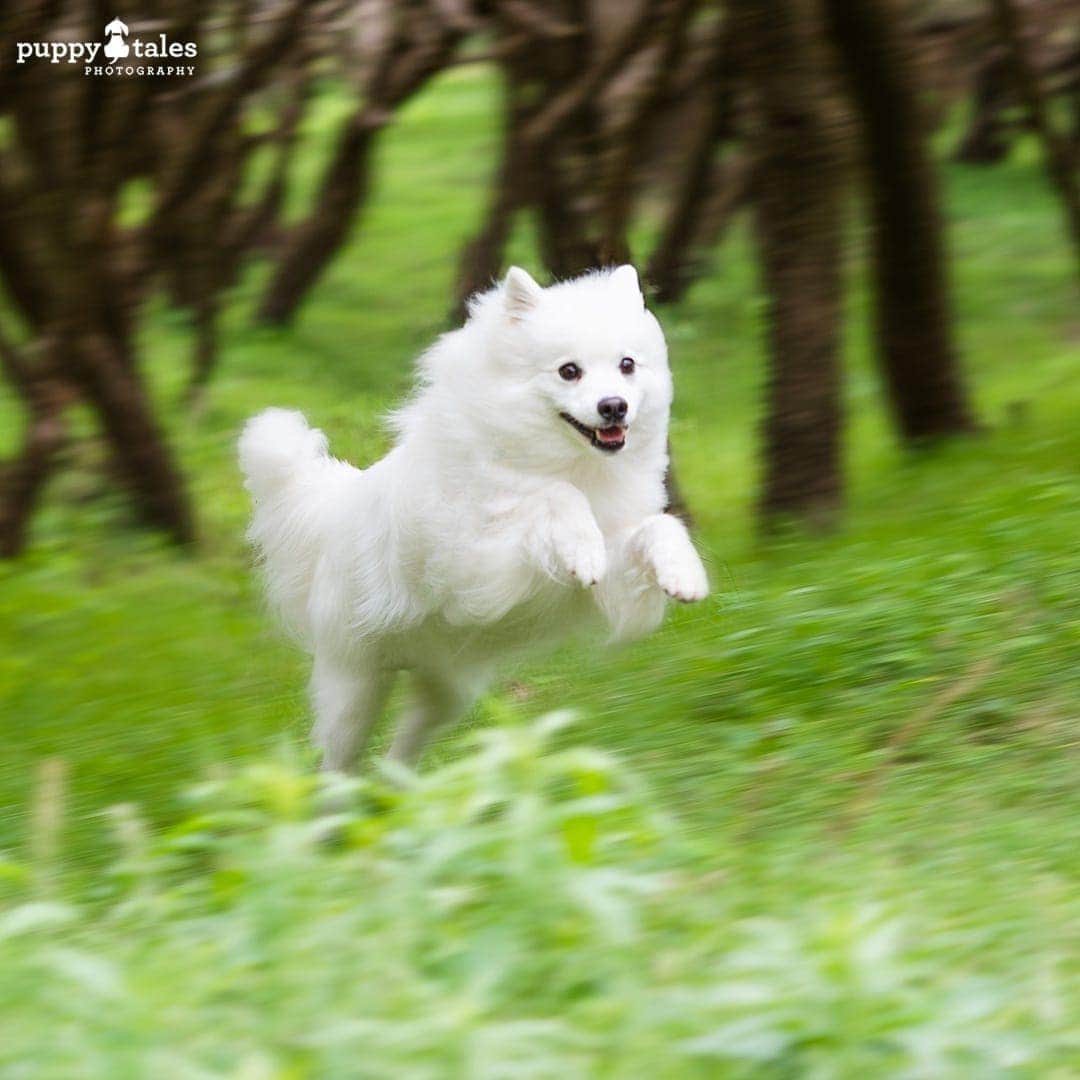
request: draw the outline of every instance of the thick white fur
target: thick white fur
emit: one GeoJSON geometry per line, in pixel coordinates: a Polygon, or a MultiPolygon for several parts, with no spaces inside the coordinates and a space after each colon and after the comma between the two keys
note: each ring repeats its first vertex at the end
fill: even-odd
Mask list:
{"type": "Polygon", "coordinates": [[[645,310],[635,271],[626,265],[543,289],[516,267],[498,288],[474,298],[465,327],[443,336],[419,361],[419,385],[412,399],[393,416],[396,444],[384,458],[362,471],[328,455],[326,439],[297,412],[271,408],[248,422],[239,443],[240,463],[256,505],[249,535],[261,555],[271,601],[313,653],[314,736],[326,769],[347,769],[363,747],[400,669],[413,672],[413,703],[395,733],[390,756],[413,764],[432,728],[466,712],[506,654],[605,622],[614,638],[644,635],[660,624],[667,595],[686,602],[704,598],[706,574],[681,521],[664,513],[667,430],[672,387],[663,335],[655,318],[645,310]],[[626,445],[615,454],[598,449],[559,415],[568,413],[590,428],[601,424],[596,402],[613,395],[628,404],[626,445]],[[557,370],[571,360],[585,372],[576,383],[562,379],[557,370]],[[632,375],[619,370],[626,355],[637,361],[632,375]]]}

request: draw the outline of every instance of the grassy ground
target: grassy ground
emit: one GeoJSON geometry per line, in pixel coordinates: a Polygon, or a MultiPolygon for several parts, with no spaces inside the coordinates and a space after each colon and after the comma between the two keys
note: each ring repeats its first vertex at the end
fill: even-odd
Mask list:
{"type": "MultiPolygon", "coordinates": [[[[1080,324],[1059,217],[1030,147],[1006,165],[946,171],[961,342],[984,435],[914,458],[895,446],[870,356],[865,297],[854,269],[847,356],[849,511],[838,533],[756,543],[750,513],[756,482],[756,422],[762,377],[759,297],[743,229],[734,230],[711,273],[681,306],[663,312],[676,372],[675,452],[716,588],[708,604],[677,612],[653,639],[612,654],[580,644],[517,674],[482,706],[473,725],[516,725],[556,707],[574,706],[581,718],[559,741],[615,752],[655,795],[632,798],[636,812],[674,814],[679,839],[612,855],[612,866],[684,874],[678,887],[653,881],[666,910],[640,899],[638,938],[618,945],[521,897],[521,880],[469,927],[445,924],[483,958],[509,942],[514,991],[485,989],[486,1023],[561,1022],[567,1030],[483,1036],[528,1047],[533,1069],[453,1057],[487,1028],[455,1013],[457,1027],[411,1057],[383,1048],[366,1067],[288,1037],[221,1023],[223,1044],[193,1053],[192,1072],[256,1075],[716,1075],[721,1063],[735,1075],[942,1075],[1072,1075],[1080,1065],[1080,875],[1077,704],[1080,699],[1080,480],[1080,324]],[[754,978],[772,994],[784,1033],[720,1029],[701,1003],[735,993],[758,1021],[767,1012],[733,967],[758,928],[767,927],[754,978]],[[683,1020],[643,1025],[642,1000],[659,993],[683,1020]],[[597,964],[597,987],[551,975],[555,963],[597,964]],[[961,1031],[955,1057],[896,1056],[896,1045],[942,1046],[961,1031]],[[641,1030],[637,1054],[603,1057],[598,1048],[641,1030]],[[873,1007],[877,970],[888,1003],[873,1007]]],[[[40,865],[24,881],[35,774],[43,758],[62,757],[69,778],[48,887],[63,896],[104,897],[113,887],[107,806],[135,801],[153,827],[191,821],[185,790],[222,764],[304,756],[306,665],[263,618],[242,539],[246,507],[232,459],[242,418],[270,403],[304,408],[342,456],[367,461],[386,445],[377,417],[409,384],[409,361],[443,324],[456,252],[480,214],[495,142],[493,87],[476,73],[457,73],[411,105],[384,143],[377,196],[351,246],[325,277],[295,330],[255,331],[246,323],[261,272],[246,280],[230,313],[222,370],[198,416],[176,409],[189,339],[182,319],[162,309],[147,324],[145,350],[155,387],[191,480],[204,536],[197,556],[178,555],[128,527],[121,503],[101,492],[92,456],[56,484],[25,559],[0,571],[0,709],[7,739],[0,769],[0,847],[8,847],[11,901],[43,887],[40,865]]],[[[232,994],[264,1020],[296,993],[294,1023],[315,1015],[435,1015],[478,971],[431,974],[430,997],[320,1005],[289,982],[299,968],[344,978],[346,961],[378,978],[379,952],[360,954],[363,934],[423,935],[422,924],[379,902],[345,949],[317,928],[338,917],[350,875],[373,869],[313,848],[296,862],[267,856],[290,814],[264,797],[253,846],[224,855],[233,867],[258,861],[330,883],[287,905],[309,930],[273,957],[274,971],[245,970],[174,1015],[175,1031],[215,1029],[218,996],[232,994]]],[[[112,1032],[64,1012],[99,1075],[147,1075],[156,1030],[144,1013],[126,1013],[112,1032]],[[142,1034],[131,1058],[116,1056],[117,1031],[142,1034]]],[[[166,891],[137,957],[92,920],[71,928],[121,971],[157,971],[185,951],[167,906],[187,904],[166,891]]],[[[468,729],[432,753],[436,807],[446,786],[485,792],[487,780],[458,760],[468,729]]],[[[259,922],[273,888],[249,875],[231,917],[259,922]]],[[[34,964],[0,979],[0,1009],[29,996],[34,964]]],[[[535,889],[559,900],[581,884],[535,866],[535,889]]],[[[329,132],[337,106],[328,101],[311,126],[313,142],[329,132]]],[[[53,1053],[28,1020],[24,1052],[53,1053]]],[[[389,881],[409,878],[412,865],[396,847],[389,881]]],[[[383,837],[412,837],[408,806],[383,837]]],[[[426,972],[440,946],[427,944],[408,960],[426,972]]],[[[430,888],[476,886],[468,869],[430,888]]],[[[513,255],[536,268],[524,232],[513,255]]],[[[374,819],[363,808],[351,824],[362,834],[374,819]]],[[[308,788],[283,764],[281,784],[308,788]]],[[[515,858],[508,840],[494,863],[515,858]]]]}

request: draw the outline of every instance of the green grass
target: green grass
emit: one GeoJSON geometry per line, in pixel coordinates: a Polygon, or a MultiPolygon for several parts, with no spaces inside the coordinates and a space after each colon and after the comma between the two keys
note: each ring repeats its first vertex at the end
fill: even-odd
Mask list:
{"type": "MultiPolygon", "coordinates": [[[[835,534],[757,542],[752,521],[763,363],[758,292],[745,228],[736,228],[684,305],[662,312],[676,372],[675,452],[716,588],[708,604],[680,611],[649,641],[612,653],[581,642],[514,674],[429,758],[430,778],[406,797],[369,790],[329,848],[307,822],[316,793],[305,775],[306,664],[263,617],[242,539],[247,505],[233,463],[233,439],[243,418],[270,403],[304,408],[342,456],[368,461],[387,445],[378,416],[408,388],[410,360],[443,326],[458,247],[479,219],[497,144],[495,90],[486,76],[458,71],[414,102],[384,139],[373,206],[292,331],[254,331],[247,320],[265,270],[253,268],[230,307],[222,368],[197,416],[178,409],[189,341],[182,316],[154,310],[143,342],[150,376],[191,481],[204,539],[196,555],[179,555],[132,527],[88,447],[52,489],[26,557],[0,570],[0,709],[7,739],[0,774],[1,895],[0,1064],[16,1075],[148,1076],[170,1051],[182,1076],[1074,1075],[1080,1064],[1080,873],[1077,706],[1080,695],[1080,318],[1061,221],[1030,145],[1002,167],[945,170],[960,340],[984,435],[912,457],[895,444],[873,363],[862,274],[853,264],[848,339],[847,515],[835,534]],[[60,824],[49,828],[50,797],[31,824],[37,769],[56,756],[68,767],[60,824]],[[580,718],[551,748],[538,747],[526,720],[569,705],[580,718]],[[140,842],[131,823],[118,856],[107,807],[134,802],[157,839],[140,842]],[[560,808],[574,784],[620,797],[569,816],[560,808]],[[595,749],[596,779],[558,756],[581,744],[595,749]],[[241,770],[190,805],[191,787],[224,766],[241,770]],[[478,758],[469,741],[491,726],[500,732],[478,758]]],[[[325,143],[340,106],[329,98],[310,123],[312,145],[325,143]]],[[[512,257],[538,269],[524,228],[512,257]]]]}

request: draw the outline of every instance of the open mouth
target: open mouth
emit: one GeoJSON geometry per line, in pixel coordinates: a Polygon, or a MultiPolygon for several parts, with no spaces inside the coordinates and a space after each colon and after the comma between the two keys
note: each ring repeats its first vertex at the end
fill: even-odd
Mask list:
{"type": "Polygon", "coordinates": [[[614,425],[602,428],[591,428],[583,424],[568,413],[562,412],[558,415],[569,424],[587,438],[595,448],[612,454],[622,449],[626,440],[626,427],[619,425],[614,425]]]}

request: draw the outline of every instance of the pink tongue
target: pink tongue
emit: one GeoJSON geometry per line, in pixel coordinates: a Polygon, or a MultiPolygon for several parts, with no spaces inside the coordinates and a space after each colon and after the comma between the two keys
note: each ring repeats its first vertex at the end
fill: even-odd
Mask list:
{"type": "Polygon", "coordinates": [[[613,443],[622,441],[624,434],[623,428],[618,426],[612,426],[612,427],[597,429],[597,436],[600,441],[613,443]]]}

